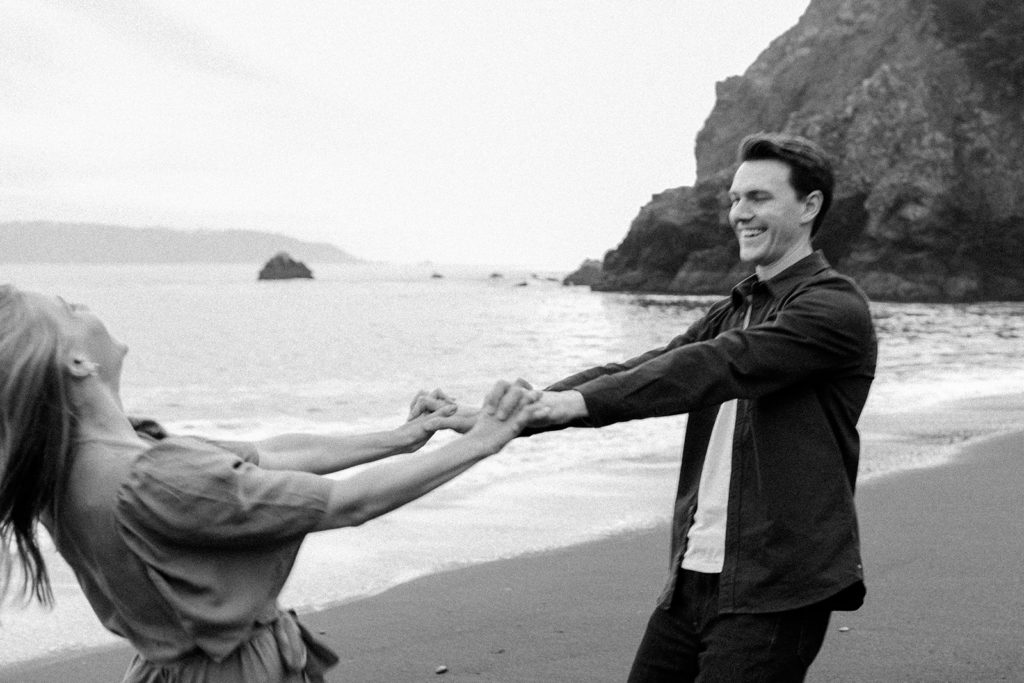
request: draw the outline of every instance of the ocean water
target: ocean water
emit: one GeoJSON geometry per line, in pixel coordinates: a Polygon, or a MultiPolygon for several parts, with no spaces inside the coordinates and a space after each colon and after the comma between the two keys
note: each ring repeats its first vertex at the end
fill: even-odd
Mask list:
{"type": "MultiPolygon", "coordinates": [[[[121,391],[129,413],[157,418],[173,432],[249,440],[285,431],[366,432],[400,425],[416,390],[441,387],[465,402],[478,402],[495,380],[522,377],[540,386],[594,364],[631,357],[668,341],[695,320],[715,298],[604,293],[560,286],[556,274],[465,267],[374,265],[320,266],[313,281],[256,282],[257,266],[180,264],[99,266],[35,265],[0,266],[0,280],[88,304],[130,348],[121,391]]],[[[564,546],[669,521],[685,416],[616,425],[602,430],[574,430],[519,440],[448,485],[394,513],[356,528],[320,533],[307,538],[281,601],[305,611],[370,595],[412,578],[454,567],[564,546]]],[[[1024,388],[1024,304],[925,305],[876,303],[872,305],[880,340],[878,376],[862,420],[863,449],[860,482],[902,470],[941,464],[963,443],[1007,428],[985,410],[966,420],[923,420],[930,408],[947,401],[991,401],[1024,388]]],[[[117,641],[97,624],[68,567],[52,551],[47,554],[58,604],[52,612],[6,605],[0,613],[0,665],[117,641]]],[[[438,434],[427,450],[453,437],[438,434]]]]}

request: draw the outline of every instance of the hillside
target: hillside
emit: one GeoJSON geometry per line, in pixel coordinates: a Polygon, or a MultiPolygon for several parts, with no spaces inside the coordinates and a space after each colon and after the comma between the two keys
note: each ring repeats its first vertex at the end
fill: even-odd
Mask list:
{"type": "Polygon", "coordinates": [[[1024,4],[1017,0],[813,0],[797,25],[775,40],[742,75],[717,83],[716,103],[696,139],[697,180],[694,186],[670,189],[654,196],[633,221],[624,240],[605,256],[598,289],[720,294],[747,271],[736,265],[736,247],[727,220],[726,192],[733,172],[736,146],[744,135],[762,130],[789,132],[816,139],[837,159],[836,202],[816,241],[838,268],[854,276],[873,299],[912,301],[1024,300],[1024,127],[1024,4]]]}
{"type": "Polygon", "coordinates": [[[280,251],[287,252],[297,260],[313,263],[342,263],[359,260],[331,244],[304,242],[294,238],[270,233],[246,230],[211,231],[207,230],[190,231],[156,227],[136,228],[109,225],[42,222],[0,222],[0,263],[48,262],[53,263],[158,263],[189,262],[262,263],[280,251]]]}

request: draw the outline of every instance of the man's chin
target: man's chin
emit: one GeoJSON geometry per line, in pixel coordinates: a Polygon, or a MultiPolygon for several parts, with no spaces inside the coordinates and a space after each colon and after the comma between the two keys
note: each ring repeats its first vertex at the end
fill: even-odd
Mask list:
{"type": "Polygon", "coordinates": [[[756,265],[758,258],[758,252],[751,250],[746,250],[740,249],[739,254],[739,261],[745,265],[756,265]]]}

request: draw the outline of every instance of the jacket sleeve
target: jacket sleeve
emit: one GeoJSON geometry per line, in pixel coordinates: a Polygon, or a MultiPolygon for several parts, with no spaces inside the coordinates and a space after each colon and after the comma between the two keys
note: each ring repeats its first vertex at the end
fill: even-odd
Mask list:
{"type": "MultiPolygon", "coordinates": [[[[707,315],[690,326],[685,333],[676,337],[666,346],[651,350],[633,358],[619,363],[612,363],[594,367],[564,378],[544,388],[548,391],[565,391],[574,389],[596,378],[615,375],[643,365],[672,349],[692,343],[698,339],[707,325],[707,315]]],[[[543,427],[527,427],[520,435],[526,437],[541,433],[560,430],[571,427],[578,428],[598,426],[587,417],[566,424],[543,427]]]]}
{"type": "Polygon", "coordinates": [[[866,301],[853,286],[840,279],[830,284],[804,288],[793,293],[773,318],[745,329],[728,330],[713,338],[670,348],[620,372],[598,376],[573,387],[584,396],[591,426],[600,426],[628,420],[685,413],[736,398],[754,398],[778,391],[816,376],[852,370],[861,366],[865,354],[873,348],[874,333],[866,301]]]}
{"type": "Polygon", "coordinates": [[[689,327],[685,333],[674,338],[665,346],[651,350],[633,358],[617,363],[611,363],[591,368],[562,379],[547,387],[548,391],[563,391],[573,389],[596,378],[621,373],[640,366],[670,350],[689,344],[700,338],[702,332],[707,326],[708,317],[704,316],[689,327]]]}

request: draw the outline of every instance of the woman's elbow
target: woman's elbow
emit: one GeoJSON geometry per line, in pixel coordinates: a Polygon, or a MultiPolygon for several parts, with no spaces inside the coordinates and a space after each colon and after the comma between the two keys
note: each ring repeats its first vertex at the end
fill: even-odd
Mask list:
{"type": "Polygon", "coordinates": [[[350,497],[342,499],[336,493],[332,493],[323,528],[327,529],[334,528],[357,527],[383,514],[386,510],[371,500],[354,500],[350,497]]]}

